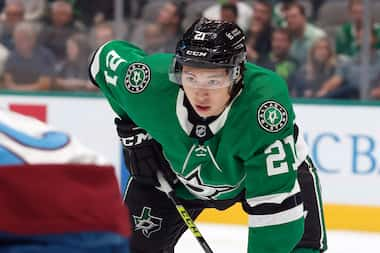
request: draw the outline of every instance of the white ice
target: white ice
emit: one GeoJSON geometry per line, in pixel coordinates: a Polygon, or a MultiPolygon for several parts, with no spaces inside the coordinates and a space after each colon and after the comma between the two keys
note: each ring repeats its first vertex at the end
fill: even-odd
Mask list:
{"type": "MultiPolygon", "coordinates": [[[[214,224],[198,223],[197,225],[208,243],[212,249],[214,253],[245,253],[247,245],[247,228],[243,226],[231,225],[218,225],[214,224]]],[[[371,233],[359,232],[343,231],[329,230],[327,233],[329,250],[326,252],[331,253],[380,253],[380,233],[371,233]]],[[[181,239],[175,249],[175,253],[200,253],[204,252],[192,234],[188,230],[181,239]]]]}

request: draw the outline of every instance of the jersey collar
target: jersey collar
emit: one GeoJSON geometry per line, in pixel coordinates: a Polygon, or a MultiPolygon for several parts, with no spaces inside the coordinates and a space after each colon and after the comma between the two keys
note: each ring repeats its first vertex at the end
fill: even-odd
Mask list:
{"type": "Polygon", "coordinates": [[[183,90],[179,89],[176,106],[176,114],[182,129],[186,132],[187,135],[195,137],[199,139],[209,139],[219,131],[224,125],[227,119],[232,104],[240,92],[219,116],[213,117],[211,119],[201,120],[199,116],[193,114],[196,114],[190,105],[186,107],[186,98],[183,90]],[[193,120],[197,118],[200,119],[193,120]]]}

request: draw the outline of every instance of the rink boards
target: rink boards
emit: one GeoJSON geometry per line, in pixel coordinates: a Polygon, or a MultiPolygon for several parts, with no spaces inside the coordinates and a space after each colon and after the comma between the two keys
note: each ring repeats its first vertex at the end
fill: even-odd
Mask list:
{"type": "MultiPolygon", "coordinates": [[[[297,101],[295,108],[298,123],[304,130],[306,139],[309,145],[309,151],[319,172],[325,205],[326,221],[328,228],[374,231],[380,231],[380,104],[373,103],[343,102],[297,101]]],[[[113,124],[114,115],[104,98],[96,95],[74,94],[65,95],[50,93],[29,94],[7,93],[0,94],[0,107],[11,109],[35,116],[53,125],[78,137],[82,142],[105,156],[120,170],[120,148],[113,124]]],[[[226,223],[247,224],[247,218],[238,205],[220,214],[213,211],[206,211],[199,219],[203,221],[226,223]]],[[[119,176],[120,181],[125,182],[125,178],[119,176]]]]}

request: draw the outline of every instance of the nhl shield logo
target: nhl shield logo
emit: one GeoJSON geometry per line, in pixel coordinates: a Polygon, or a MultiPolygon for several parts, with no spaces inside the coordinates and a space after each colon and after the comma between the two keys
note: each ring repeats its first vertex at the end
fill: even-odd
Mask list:
{"type": "Polygon", "coordinates": [[[142,63],[132,63],[128,68],[127,73],[125,79],[125,86],[129,92],[134,93],[140,93],[148,86],[150,79],[151,75],[150,68],[146,65],[142,63]]]}
{"type": "Polygon", "coordinates": [[[285,108],[280,104],[274,101],[266,101],[259,107],[257,116],[259,125],[265,130],[269,132],[275,133],[280,131],[280,130],[284,128],[288,120],[288,114],[285,108]]]}
{"type": "Polygon", "coordinates": [[[195,132],[197,137],[202,138],[206,136],[206,126],[204,125],[198,125],[196,126],[196,130],[195,132]]]}

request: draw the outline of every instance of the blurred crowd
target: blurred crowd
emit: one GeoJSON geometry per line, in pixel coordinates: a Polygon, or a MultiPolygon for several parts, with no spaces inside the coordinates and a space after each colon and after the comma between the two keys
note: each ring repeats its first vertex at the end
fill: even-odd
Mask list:
{"type": "MultiPolygon", "coordinates": [[[[221,19],[236,23],[246,32],[246,41],[248,61],[273,70],[287,80],[292,97],[358,99],[360,94],[361,46],[363,42],[363,26],[364,4],[362,0],[253,0],[249,1],[227,0],[124,0],[124,19],[122,25],[114,22],[114,1],[93,0],[0,0],[0,89],[28,91],[53,90],[86,91],[96,92],[96,88],[88,81],[88,59],[92,51],[108,40],[115,39],[125,39],[139,46],[149,54],[157,52],[174,52],[176,42],[183,32],[193,21],[202,16],[214,19],[221,19]]],[[[368,74],[370,85],[368,94],[371,99],[380,99],[380,22],[380,0],[372,0],[371,9],[373,13],[371,23],[370,54],[368,74]]]]}

